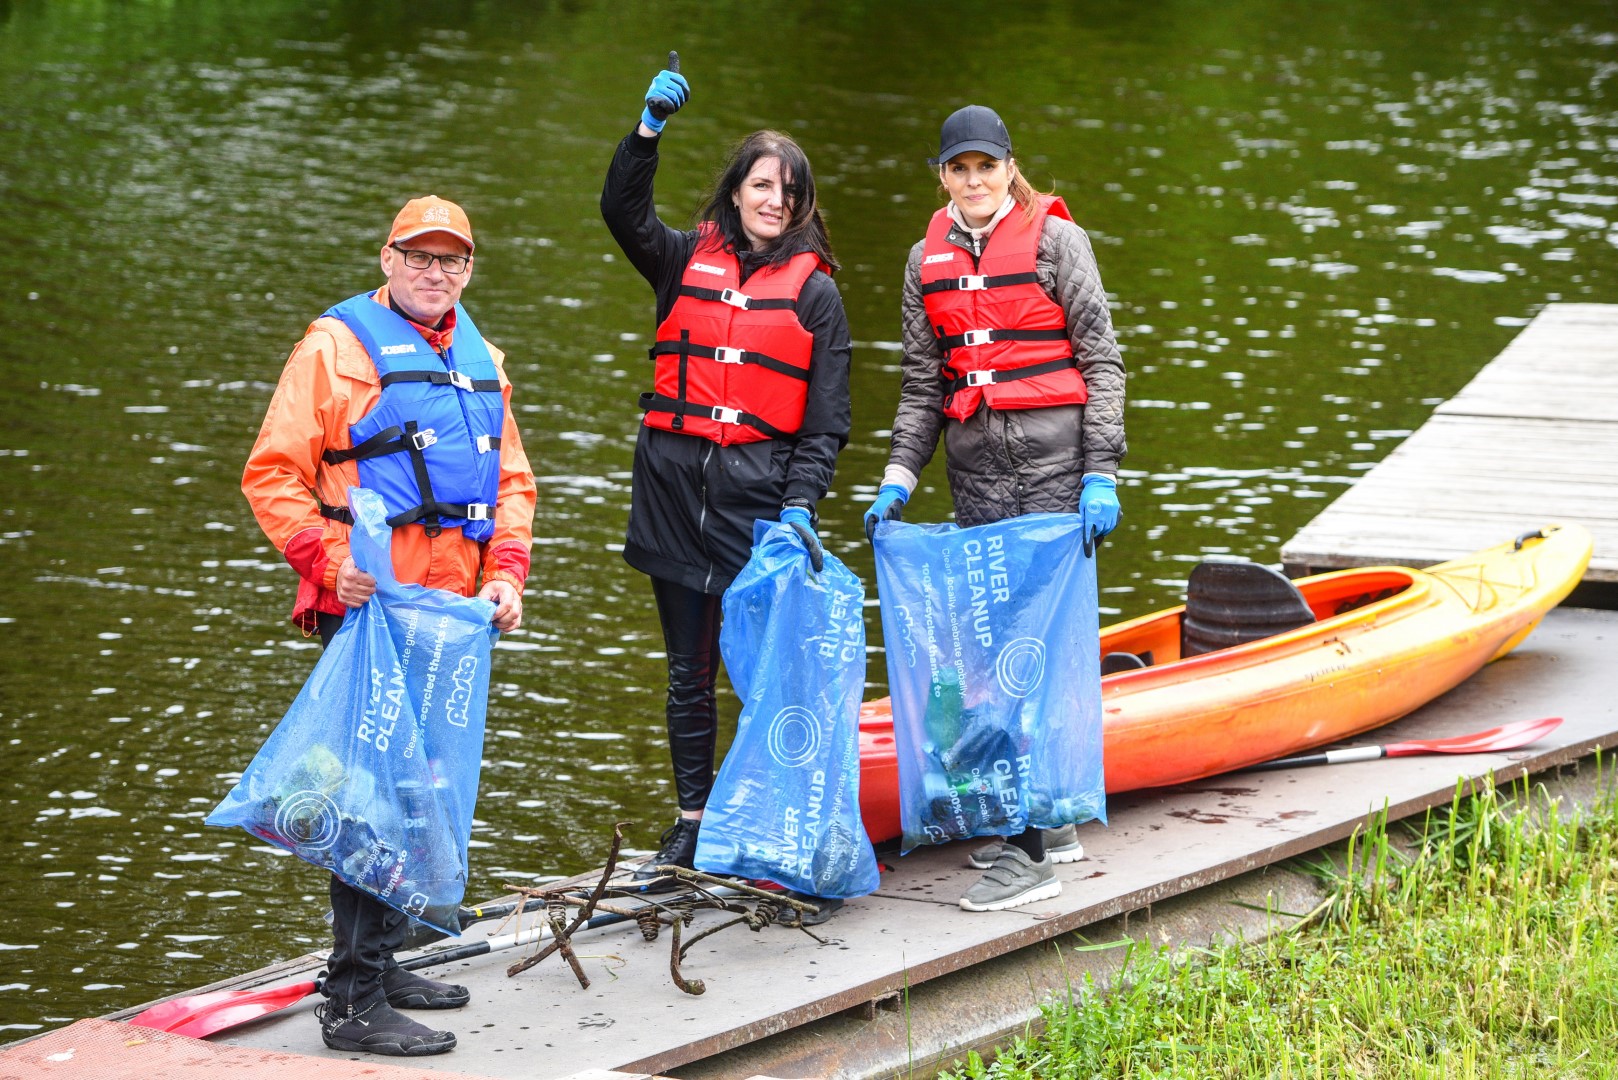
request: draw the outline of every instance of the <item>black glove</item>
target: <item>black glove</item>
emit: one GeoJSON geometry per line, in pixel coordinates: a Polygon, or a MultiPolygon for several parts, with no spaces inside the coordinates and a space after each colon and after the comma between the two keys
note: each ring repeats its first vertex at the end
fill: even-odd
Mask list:
{"type": "Polygon", "coordinates": [[[812,570],[818,574],[823,570],[824,560],[824,551],[813,526],[812,518],[808,509],[800,506],[790,506],[783,509],[779,518],[780,522],[789,525],[795,530],[807,549],[812,570]]]}

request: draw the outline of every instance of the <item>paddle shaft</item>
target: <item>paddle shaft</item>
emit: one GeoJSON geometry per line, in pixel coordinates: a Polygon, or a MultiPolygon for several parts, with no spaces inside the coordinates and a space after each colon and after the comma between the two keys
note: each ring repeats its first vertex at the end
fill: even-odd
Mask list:
{"type": "MultiPolygon", "coordinates": [[[[241,1025],[291,1006],[321,989],[321,982],[316,980],[254,990],[216,992],[163,1002],[131,1018],[131,1024],[200,1038],[241,1025]]],[[[552,935],[549,925],[539,925],[520,931],[429,953],[402,961],[399,966],[408,970],[416,970],[473,958],[534,943],[552,935]]],[[[575,933],[634,920],[634,916],[616,913],[604,913],[588,919],[575,933]]]]}
{"type": "MultiPolygon", "coordinates": [[[[415,970],[464,960],[542,940],[552,934],[546,924],[520,931],[429,953],[400,962],[398,966],[407,970],[415,970]]],[[[634,916],[615,913],[604,913],[587,919],[575,933],[591,930],[632,920],[634,916]]]]}
{"type": "Polygon", "coordinates": [[[1272,770],[1305,766],[1337,764],[1380,759],[1389,756],[1383,746],[1367,746],[1328,751],[1320,753],[1276,759],[1248,766],[1239,771],[1247,772],[1272,770]]]}
{"type": "Polygon", "coordinates": [[[1288,757],[1255,764],[1236,771],[1241,772],[1262,771],[1294,767],[1333,764],[1432,754],[1463,754],[1499,752],[1524,746],[1556,729],[1563,722],[1561,717],[1548,717],[1536,720],[1516,722],[1470,734],[1427,740],[1412,740],[1387,744],[1344,748],[1306,755],[1288,757]]]}

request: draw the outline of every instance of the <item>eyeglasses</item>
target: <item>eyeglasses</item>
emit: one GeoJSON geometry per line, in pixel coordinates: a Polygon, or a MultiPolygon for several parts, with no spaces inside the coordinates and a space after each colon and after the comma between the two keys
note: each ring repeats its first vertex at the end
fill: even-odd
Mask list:
{"type": "Polygon", "coordinates": [[[393,248],[400,253],[406,266],[418,270],[429,269],[436,259],[445,274],[458,275],[465,271],[470,260],[469,256],[446,254],[437,254],[422,250],[404,248],[394,243],[393,248]]]}

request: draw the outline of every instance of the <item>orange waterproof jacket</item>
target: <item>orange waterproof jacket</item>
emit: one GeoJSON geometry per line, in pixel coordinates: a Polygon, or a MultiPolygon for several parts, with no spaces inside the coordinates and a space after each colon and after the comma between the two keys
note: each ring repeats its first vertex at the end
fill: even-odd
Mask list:
{"type": "MultiPolygon", "coordinates": [[[[288,358],[243,475],[242,488],[260,527],[301,578],[291,619],[308,633],[314,629],[316,611],[341,615],[346,609],[334,592],[337,571],[349,552],[349,526],[320,516],[318,505],[347,506],[347,489],[359,483],[357,462],[325,463],[324,451],[351,449],[350,428],[380,401],[381,389],[376,367],[358,340],[338,319],[322,318],[314,322],[288,358]]],[[[391,550],[398,579],[472,596],[481,581],[505,579],[521,591],[529,569],[536,492],[532,472],[510,411],[511,386],[503,371],[504,354],[490,344],[489,350],[498,370],[505,405],[500,453],[500,476],[493,534],[484,545],[465,538],[459,529],[446,529],[432,539],[420,523],[394,529],[391,550]]],[[[452,340],[453,326],[423,333],[436,349],[452,340]]],[[[376,295],[377,303],[389,302],[386,285],[376,295]]]]}

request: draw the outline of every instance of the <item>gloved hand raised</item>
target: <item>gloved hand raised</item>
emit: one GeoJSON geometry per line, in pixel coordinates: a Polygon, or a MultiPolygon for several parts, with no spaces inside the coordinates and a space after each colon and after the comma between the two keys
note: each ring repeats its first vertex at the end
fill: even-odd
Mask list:
{"type": "Polygon", "coordinates": [[[641,123],[654,132],[661,132],[668,116],[679,110],[689,99],[690,89],[687,81],[679,71],[679,60],[677,52],[671,51],[669,55],[669,67],[659,72],[650,85],[645,98],[646,104],[641,117],[641,123]]]}
{"type": "Polygon", "coordinates": [[[792,527],[797,533],[807,549],[812,570],[818,574],[824,569],[824,552],[813,525],[812,517],[808,509],[800,506],[790,506],[783,509],[779,517],[779,521],[792,527]]]}
{"type": "Polygon", "coordinates": [[[868,541],[873,541],[875,528],[878,522],[884,520],[901,520],[901,508],[907,501],[909,492],[900,484],[883,484],[873,502],[864,515],[864,526],[868,541]]]}
{"type": "Polygon", "coordinates": [[[1084,480],[1079,501],[1079,510],[1083,520],[1084,542],[1086,555],[1092,554],[1096,543],[1116,528],[1121,512],[1116,493],[1116,484],[1113,478],[1098,474],[1089,476],[1084,480]]]}

